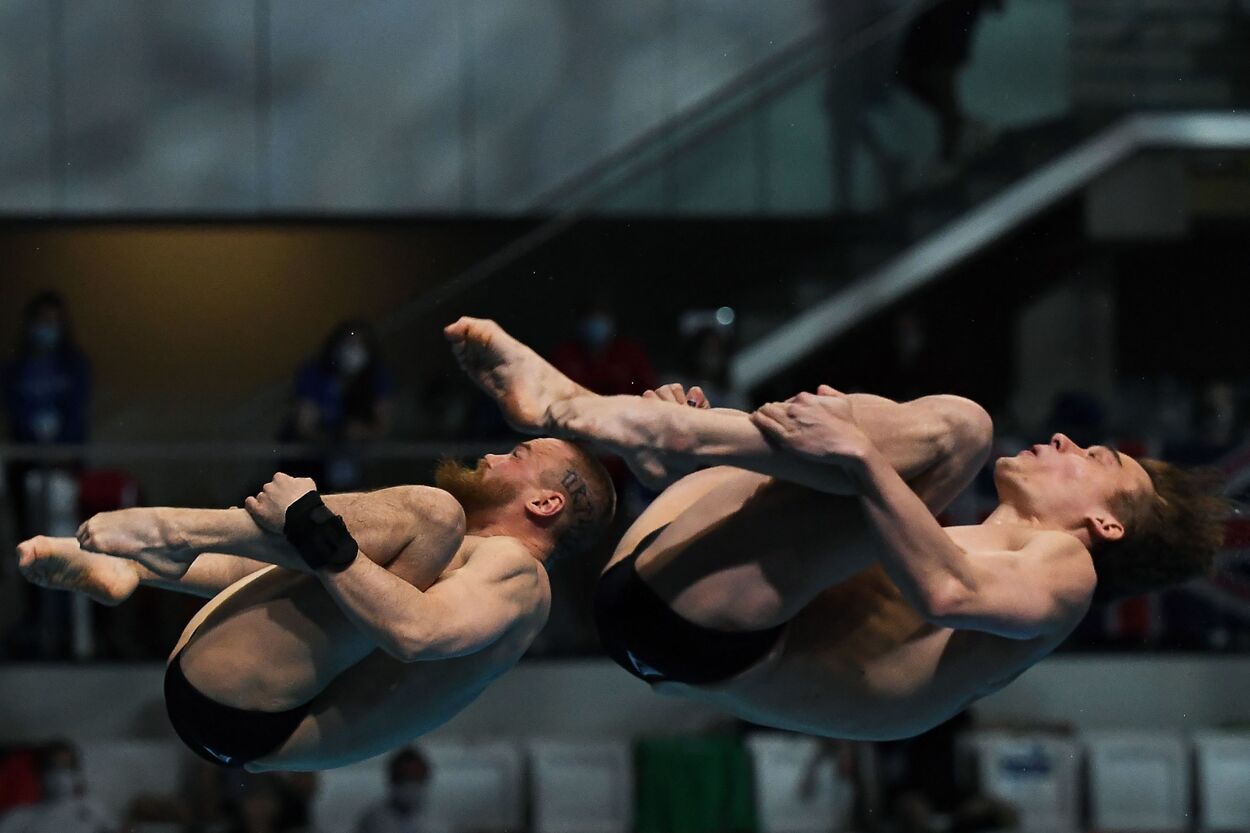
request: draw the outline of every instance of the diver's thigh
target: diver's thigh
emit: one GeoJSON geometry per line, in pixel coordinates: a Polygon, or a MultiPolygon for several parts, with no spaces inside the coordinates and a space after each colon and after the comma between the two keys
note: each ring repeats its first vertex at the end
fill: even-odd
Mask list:
{"type": "Polygon", "coordinates": [[[635,568],[646,583],[680,615],[702,626],[732,630],[759,630],[787,621],[820,592],[871,566],[878,556],[862,509],[856,499],[826,494],[756,474],[742,472],[722,478],[683,507],[638,556],[635,568]]]}

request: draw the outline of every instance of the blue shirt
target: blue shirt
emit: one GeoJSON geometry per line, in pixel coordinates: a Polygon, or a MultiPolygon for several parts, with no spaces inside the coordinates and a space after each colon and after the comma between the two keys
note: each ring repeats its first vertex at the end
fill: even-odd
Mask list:
{"type": "MultiPolygon", "coordinates": [[[[295,392],[297,399],[310,401],[319,409],[321,429],[331,435],[340,431],[349,417],[373,416],[361,414],[350,414],[346,412],[345,390],[338,374],[325,369],[318,361],[305,364],[300,370],[296,379],[295,392]]],[[[372,389],[371,406],[392,396],[394,385],[391,375],[385,368],[377,366],[370,381],[372,389]]]]}
{"type": "Polygon", "coordinates": [[[87,410],[90,392],[91,370],[89,363],[81,353],[58,351],[50,353],[28,353],[14,358],[3,368],[3,391],[11,438],[16,442],[80,443],[87,439],[87,410]]]}

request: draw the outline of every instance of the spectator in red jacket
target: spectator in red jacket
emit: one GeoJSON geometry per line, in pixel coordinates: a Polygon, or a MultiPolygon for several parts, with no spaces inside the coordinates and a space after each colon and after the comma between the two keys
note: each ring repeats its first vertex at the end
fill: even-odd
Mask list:
{"type": "Polygon", "coordinates": [[[603,395],[627,394],[638,395],[657,386],[657,379],[653,364],[639,341],[617,333],[617,323],[609,304],[601,299],[588,306],[581,315],[577,329],[577,337],[558,346],[553,352],[551,360],[556,367],[571,379],[596,393],[603,395]]]}

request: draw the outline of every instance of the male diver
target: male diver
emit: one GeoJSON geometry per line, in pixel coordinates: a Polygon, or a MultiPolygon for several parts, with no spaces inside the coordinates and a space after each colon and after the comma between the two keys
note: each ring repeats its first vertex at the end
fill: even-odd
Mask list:
{"type": "Polygon", "coordinates": [[[463,367],[499,404],[511,425],[524,432],[584,441],[622,456],[645,482],[669,486],[627,531],[601,578],[594,599],[604,648],[615,661],[659,691],[704,702],[756,723],[831,737],[873,740],[904,738],[925,731],[1006,684],[1054,650],[1078,624],[1094,598],[1143,592],[1179,583],[1207,570],[1222,540],[1225,505],[1185,473],[1163,462],[1135,459],[1104,446],[1081,447],[1062,434],[994,465],[1000,503],[983,524],[942,528],[935,517],[973,478],[988,458],[993,425],[983,409],[963,398],[936,395],[901,404],[870,395],[843,395],[829,386],[747,413],[708,409],[699,392],[669,388],[645,397],[599,397],[578,386],[491,321],[463,318],[445,330],[463,367]]]}
{"type": "Polygon", "coordinates": [[[615,498],[610,478],[595,459],[571,442],[537,438],[518,445],[508,454],[484,456],[473,469],[447,461],[435,476],[440,488],[407,485],[368,493],[319,496],[314,481],[278,474],[241,509],[217,510],[154,508],[102,513],[83,524],[76,539],[37,537],[18,545],[19,566],[26,578],[39,586],[80,591],[105,604],[119,604],[141,583],[212,598],[185,628],[166,669],[165,699],[173,727],[191,749],[212,762],[253,771],[319,769],[338,766],[380,754],[449,720],[517,662],[545,623],[551,600],[546,565],[585,549],[611,520],[615,498]]]}

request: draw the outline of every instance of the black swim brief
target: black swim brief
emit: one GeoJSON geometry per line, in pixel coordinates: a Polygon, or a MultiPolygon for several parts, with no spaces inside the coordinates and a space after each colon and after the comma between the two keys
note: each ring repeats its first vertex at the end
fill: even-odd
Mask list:
{"type": "Polygon", "coordinates": [[[285,711],[271,713],[245,710],[223,705],[207,697],[192,686],[183,673],[180,653],[168,664],[164,685],[165,701],[170,720],[177,734],[191,750],[208,761],[225,767],[238,768],[274,752],[290,737],[309,710],[307,705],[285,711]]]}
{"type": "Polygon", "coordinates": [[[692,623],[675,613],[638,575],[635,565],[638,556],[665,530],[663,526],[646,536],[629,556],[616,563],[602,575],[596,588],[594,603],[595,618],[603,646],[611,658],[628,671],[648,683],[671,682],[690,684],[709,684],[729,679],[754,665],[771,651],[785,629],[785,624],[762,631],[730,632],[711,629],[692,623]]]}

